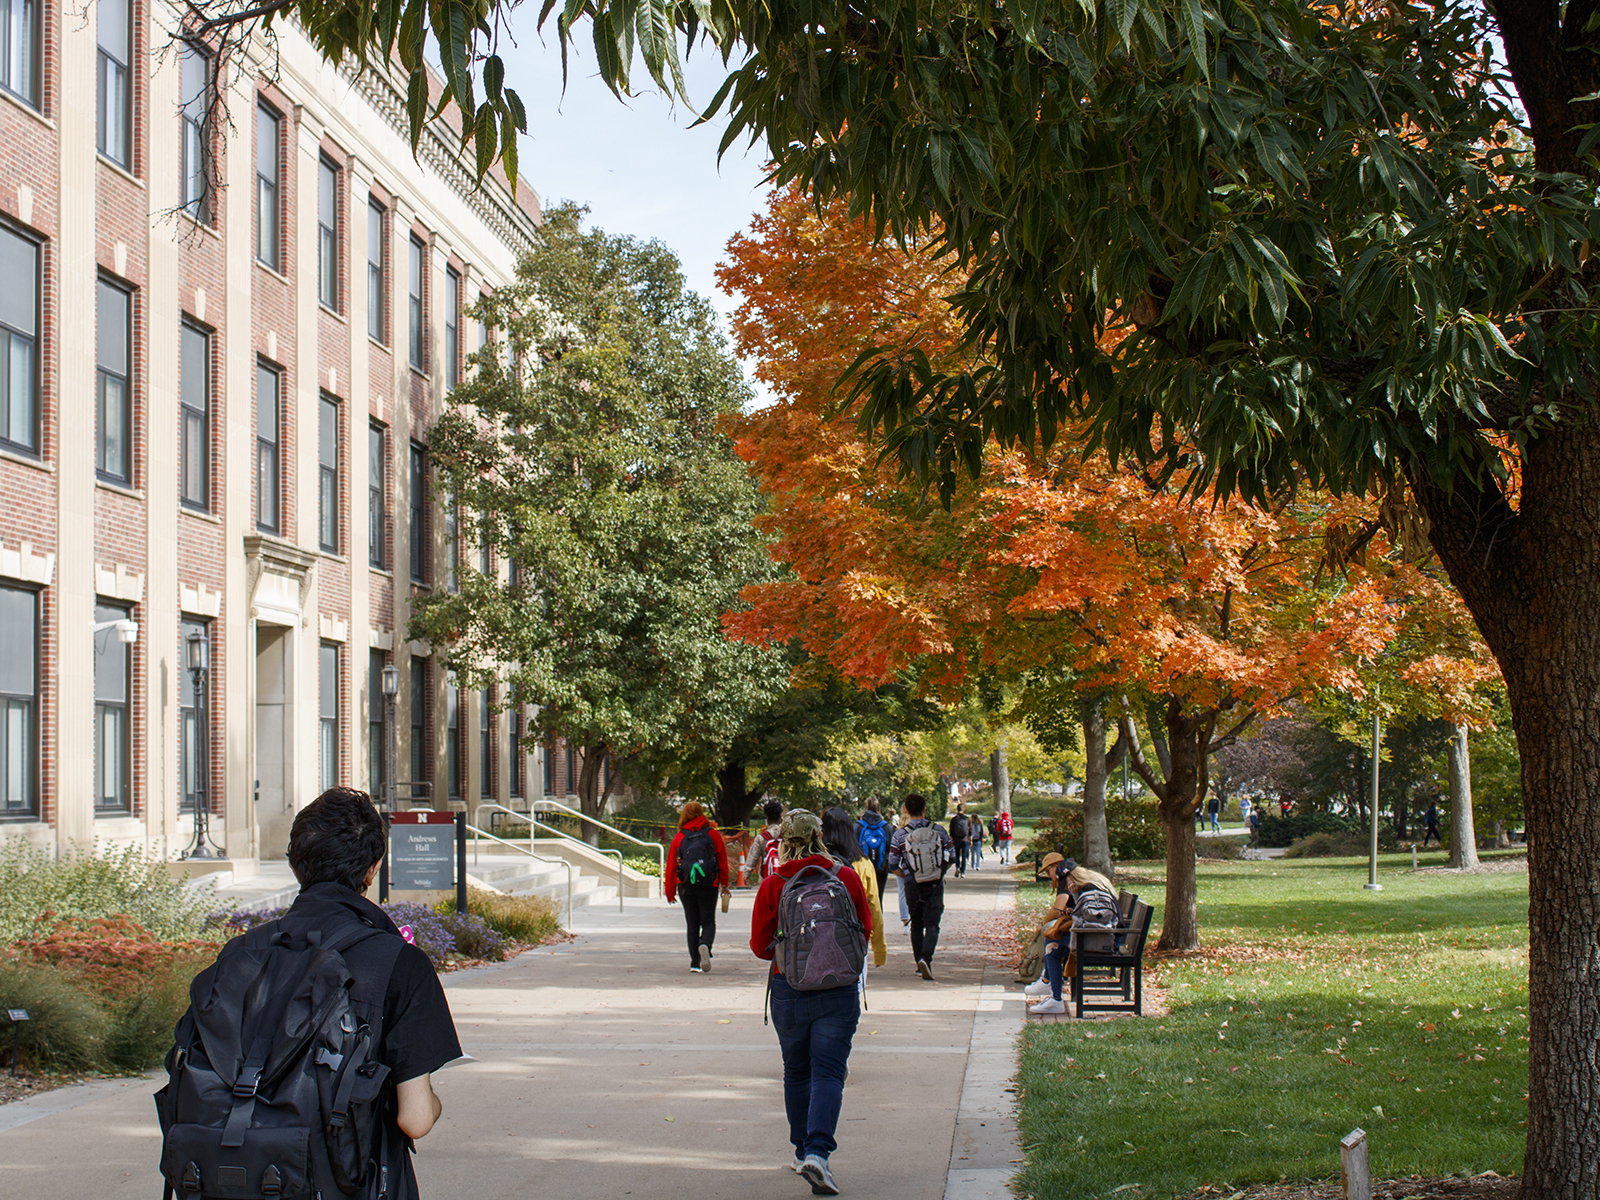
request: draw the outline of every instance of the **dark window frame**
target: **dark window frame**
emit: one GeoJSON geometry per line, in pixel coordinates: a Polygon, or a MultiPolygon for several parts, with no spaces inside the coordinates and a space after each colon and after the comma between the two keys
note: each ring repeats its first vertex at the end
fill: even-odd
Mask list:
{"type": "Polygon", "coordinates": [[[410,659],[410,692],[409,717],[411,734],[410,749],[411,783],[422,782],[430,777],[427,753],[432,701],[430,663],[426,657],[414,656],[410,659]]]}
{"type": "Polygon", "coordinates": [[[318,546],[323,552],[336,555],[340,553],[343,524],[341,520],[341,502],[343,451],[342,422],[343,406],[338,397],[323,391],[319,396],[318,415],[318,546]],[[327,445],[331,418],[332,446],[327,445]]]}
{"type": "Polygon", "coordinates": [[[387,800],[387,766],[388,704],[382,690],[382,674],[388,660],[387,652],[380,649],[369,649],[368,682],[369,792],[375,802],[382,806],[387,800]]]}
{"type": "MultiPolygon", "coordinates": [[[[208,719],[204,724],[208,745],[200,745],[200,710],[194,690],[194,674],[187,666],[187,647],[190,636],[198,631],[209,644],[212,640],[211,622],[182,616],[179,625],[178,657],[179,669],[179,728],[178,763],[179,813],[194,813],[197,806],[197,793],[194,785],[202,773],[209,779],[209,771],[195,771],[203,759],[208,769],[212,724],[208,719]]],[[[208,698],[212,689],[209,677],[207,687],[208,698]]]]}
{"type": "Polygon", "coordinates": [[[318,681],[319,780],[322,790],[339,785],[341,776],[340,717],[341,713],[340,690],[342,667],[340,660],[340,645],[334,642],[320,641],[319,646],[318,681]],[[329,672],[331,662],[331,690],[329,672]]]}
{"type": "Polygon", "coordinates": [[[459,327],[462,276],[452,266],[446,269],[446,286],[444,302],[444,348],[445,384],[448,389],[454,389],[460,383],[460,350],[459,327]]]}
{"type": "Polygon", "coordinates": [[[447,762],[447,792],[449,800],[462,800],[464,788],[464,760],[460,717],[462,694],[455,671],[448,671],[446,681],[446,732],[448,757],[447,762]]]}
{"type": "Polygon", "coordinates": [[[258,359],[256,397],[256,526],[258,530],[276,535],[281,533],[283,524],[282,469],[282,431],[284,426],[283,399],[283,370],[266,360],[258,359]],[[263,379],[273,380],[273,417],[272,438],[263,436],[261,395],[263,379]],[[272,505],[271,520],[268,519],[263,491],[264,484],[270,484],[272,505]],[[267,465],[269,457],[271,464],[270,471],[267,465]]]}
{"type": "Polygon", "coordinates": [[[102,274],[97,277],[96,299],[96,478],[129,487],[133,486],[135,453],[133,373],[135,310],[134,291],[121,283],[102,274]],[[119,364],[108,364],[101,319],[104,297],[109,294],[119,296],[124,307],[122,318],[122,358],[119,364]],[[115,401],[116,415],[121,425],[120,463],[110,463],[111,445],[108,439],[107,422],[113,404],[107,394],[112,387],[120,388],[120,399],[115,401]]]}
{"type": "Polygon", "coordinates": [[[413,231],[408,240],[408,352],[410,366],[420,372],[426,372],[425,326],[426,300],[427,248],[422,239],[413,231]]]}
{"type": "Polygon", "coordinates": [[[41,241],[0,220],[0,237],[15,242],[21,253],[31,253],[33,262],[32,278],[33,298],[30,329],[23,329],[0,316],[0,446],[34,458],[38,458],[41,433],[42,356],[40,352],[43,284],[43,246],[41,241]],[[18,340],[25,344],[28,363],[28,378],[24,386],[22,402],[26,407],[26,441],[15,437],[15,383],[11,376],[11,364],[18,340]]]}
{"type": "Polygon", "coordinates": [[[43,22],[40,18],[41,0],[0,0],[0,31],[0,88],[36,111],[40,108],[39,90],[43,22]],[[13,53],[16,12],[21,12],[23,26],[21,55],[25,56],[21,65],[26,78],[19,89],[10,69],[16,65],[17,54],[13,53]]]}
{"type": "Polygon", "coordinates": [[[340,264],[339,239],[342,184],[342,171],[338,163],[326,154],[321,154],[318,163],[318,298],[320,303],[334,313],[341,313],[340,264]],[[325,213],[324,186],[332,193],[325,203],[331,205],[332,213],[325,213]],[[324,219],[330,215],[333,223],[330,227],[324,219]]]}
{"type": "Polygon", "coordinates": [[[180,324],[179,439],[180,505],[193,511],[209,512],[211,508],[211,460],[212,334],[209,329],[184,317],[180,324]],[[190,402],[193,398],[189,388],[192,364],[186,354],[189,336],[200,338],[202,393],[199,409],[190,402]],[[192,468],[199,471],[199,497],[192,495],[190,488],[192,468]],[[198,463],[191,462],[191,455],[197,450],[190,435],[198,431],[198,463]]]}
{"type": "MultiPolygon", "coordinates": [[[[133,810],[132,766],[133,762],[132,743],[134,686],[133,646],[122,642],[116,628],[106,628],[95,632],[94,665],[94,809],[97,816],[131,814],[133,810]],[[101,657],[120,658],[122,697],[118,699],[101,694],[101,657]],[[107,733],[113,725],[116,731],[116,795],[108,795],[104,786],[110,764],[107,752],[107,733]]],[[[95,623],[132,619],[132,605],[100,602],[97,598],[94,615],[95,623]]]]}
{"type": "Polygon", "coordinates": [[[414,440],[410,445],[408,501],[408,521],[410,576],[413,582],[426,585],[431,564],[428,541],[428,517],[429,469],[427,448],[414,440]]]}
{"type": "Polygon", "coordinates": [[[387,235],[389,210],[375,198],[369,198],[368,213],[368,241],[367,260],[368,282],[368,336],[380,344],[387,345],[387,274],[385,267],[387,260],[387,235]],[[373,256],[374,244],[377,250],[377,257],[373,256]],[[372,227],[376,218],[377,228],[372,227]]]}
{"type": "Polygon", "coordinates": [[[101,0],[96,10],[97,59],[96,64],[96,137],[98,154],[125,170],[133,170],[133,80],[131,65],[136,58],[137,28],[133,0],[101,0]],[[124,14],[126,44],[121,49],[126,59],[116,58],[117,47],[108,47],[102,39],[101,19],[105,14],[119,10],[124,14]],[[112,126],[112,103],[116,103],[114,130],[112,126]]]}
{"type": "Polygon", "coordinates": [[[212,182],[211,120],[212,102],[211,52],[204,46],[191,40],[181,43],[179,59],[180,94],[187,91],[187,77],[191,64],[197,60],[204,65],[200,91],[194,95],[180,95],[180,208],[196,221],[209,226],[214,223],[211,204],[212,182]]]}
{"type": "Polygon", "coordinates": [[[283,207],[282,203],[283,145],[283,114],[258,95],[255,129],[256,144],[255,163],[256,184],[255,207],[256,235],[255,257],[257,261],[277,273],[283,274],[283,207]],[[272,149],[271,160],[272,174],[269,179],[263,171],[263,121],[270,122],[272,149]]]}
{"type": "MultiPolygon", "coordinates": [[[[40,764],[41,760],[40,703],[41,660],[43,651],[39,589],[0,584],[0,595],[26,596],[30,607],[31,637],[26,637],[32,651],[32,678],[28,692],[0,691],[0,820],[34,820],[40,812],[40,764]],[[20,765],[15,758],[13,740],[19,733],[23,740],[20,765]],[[12,793],[15,785],[23,790],[22,800],[16,803],[12,793]]],[[[0,639],[8,646],[18,645],[17,631],[0,628],[0,639]]],[[[0,607],[0,622],[10,608],[10,604],[0,607]]]]}
{"type": "Polygon", "coordinates": [[[370,421],[368,444],[368,567],[380,570],[386,569],[387,552],[388,450],[388,430],[381,422],[370,421]]]}
{"type": "Polygon", "coordinates": [[[480,729],[479,733],[480,771],[480,798],[493,800],[494,796],[494,761],[496,738],[496,719],[493,709],[493,688],[485,688],[480,692],[479,703],[480,729]]]}

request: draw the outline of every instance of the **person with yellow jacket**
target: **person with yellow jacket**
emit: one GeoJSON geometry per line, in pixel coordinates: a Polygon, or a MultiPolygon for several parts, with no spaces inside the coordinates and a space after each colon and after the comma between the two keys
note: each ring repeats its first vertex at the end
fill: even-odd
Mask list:
{"type": "Polygon", "coordinates": [[[881,967],[886,963],[887,948],[883,925],[882,905],[875,870],[860,846],[855,822],[843,808],[833,807],[824,811],[822,819],[822,838],[827,851],[840,863],[851,867],[861,878],[873,919],[870,941],[873,955],[872,966],[881,967]]]}

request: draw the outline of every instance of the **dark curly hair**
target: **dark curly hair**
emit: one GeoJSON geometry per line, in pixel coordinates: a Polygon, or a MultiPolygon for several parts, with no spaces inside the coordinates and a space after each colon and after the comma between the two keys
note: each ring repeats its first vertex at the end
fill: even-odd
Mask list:
{"type": "Polygon", "coordinates": [[[346,786],[327,789],[296,816],[291,828],[287,857],[292,870],[302,888],[325,882],[341,883],[358,892],[364,891],[367,873],[385,855],[386,824],[367,793],[346,786]]]}

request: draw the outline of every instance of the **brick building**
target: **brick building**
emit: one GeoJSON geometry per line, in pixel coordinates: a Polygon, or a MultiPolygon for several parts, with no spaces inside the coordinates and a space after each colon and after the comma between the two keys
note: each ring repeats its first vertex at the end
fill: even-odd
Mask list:
{"type": "Polygon", "coordinates": [[[98,0],[84,14],[55,0],[0,0],[0,837],[19,834],[43,846],[133,842],[171,858],[190,846],[202,793],[214,842],[239,864],[282,856],[292,814],[331,782],[382,788],[386,714],[379,680],[390,662],[401,671],[395,716],[400,779],[428,781],[437,802],[571,791],[572,756],[527,745],[512,713],[489,714],[491,696],[462,694],[404,634],[413,596],[446,581],[459,558],[481,567],[431,493],[426,434],[482,333],[463,313],[480,291],[506,280],[539,219],[539,198],[524,181],[473,183],[448,132],[426,131],[415,159],[407,142],[402,87],[383,73],[330,68],[292,28],[256,48],[218,106],[209,102],[213,64],[204,47],[172,40],[173,10],[151,0],[98,0]],[[209,652],[203,694],[186,664],[192,641],[209,652]]]}

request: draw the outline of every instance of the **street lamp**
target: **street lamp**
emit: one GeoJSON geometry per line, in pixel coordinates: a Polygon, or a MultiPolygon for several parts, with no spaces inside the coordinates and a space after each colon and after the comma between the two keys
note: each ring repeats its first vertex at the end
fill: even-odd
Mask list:
{"type": "Polygon", "coordinates": [[[1372,765],[1370,785],[1369,854],[1369,880],[1364,886],[1365,890],[1382,891],[1384,886],[1378,882],[1377,869],[1378,847],[1379,761],[1381,746],[1381,710],[1378,704],[1375,689],[1372,731],[1372,765]]]}
{"type": "Polygon", "coordinates": [[[397,758],[395,716],[396,701],[400,684],[400,670],[391,662],[381,669],[381,684],[385,708],[385,793],[384,800],[387,811],[395,811],[397,788],[397,758]]]}
{"type": "Polygon", "coordinates": [[[181,857],[185,859],[211,860],[226,859],[226,854],[211,842],[208,831],[209,809],[208,789],[209,761],[208,711],[206,688],[209,665],[209,639],[203,632],[194,632],[186,639],[186,665],[193,677],[196,711],[195,789],[195,839],[181,857]]]}

